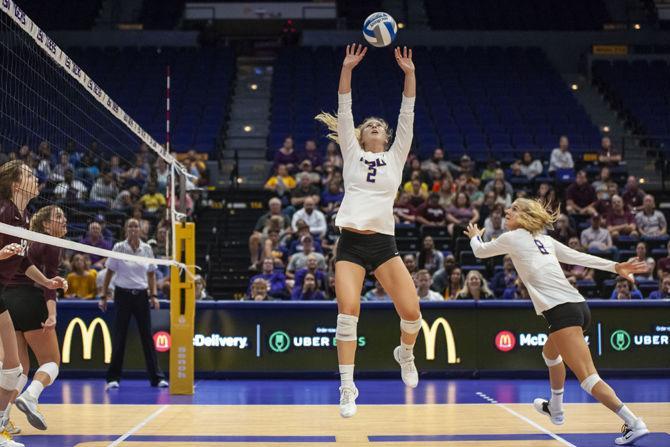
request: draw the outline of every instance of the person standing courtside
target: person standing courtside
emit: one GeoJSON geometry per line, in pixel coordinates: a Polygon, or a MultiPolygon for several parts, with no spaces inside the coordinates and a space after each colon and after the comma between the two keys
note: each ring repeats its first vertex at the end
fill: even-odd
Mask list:
{"type": "MultiPolygon", "coordinates": [[[[100,309],[104,312],[107,308],[108,289],[113,276],[116,274],[114,296],[115,311],[112,358],[107,374],[107,383],[106,390],[118,388],[121,377],[127,334],[131,317],[135,317],[138,327],[146,364],[152,386],[167,387],[168,383],[158,365],[151,334],[151,325],[150,308],[159,309],[159,303],[156,293],[156,279],[155,272],[157,268],[155,264],[143,264],[132,262],[128,262],[110,258],[106,263],[107,270],[103,286],[103,292],[99,302],[100,309]]],[[[149,258],[154,258],[151,247],[140,239],[140,225],[136,219],[129,219],[125,226],[126,240],[115,244],[112,251],[149,258]]]]}

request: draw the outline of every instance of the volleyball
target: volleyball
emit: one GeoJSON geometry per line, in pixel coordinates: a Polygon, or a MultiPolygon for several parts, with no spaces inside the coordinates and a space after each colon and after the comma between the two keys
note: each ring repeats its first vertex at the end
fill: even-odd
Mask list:
{"type": "Polygon", "coordinates": [[[398,28],[394,19],[388,14],[384,12],[375,12],[367,17],[363,26],[363,35],[368,43],[376,47],[385,47],[391,44],[396,38],[398,28]]]}

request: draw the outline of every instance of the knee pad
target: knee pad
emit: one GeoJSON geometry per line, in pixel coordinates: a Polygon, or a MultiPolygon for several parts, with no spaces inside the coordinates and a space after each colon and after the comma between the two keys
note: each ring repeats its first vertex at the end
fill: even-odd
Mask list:
{"type": "Polygon", "coordinates": [[[564,361],[560,355],[555,359],[550,359],[545,356],[544,352],[542,352],[542,356],[544,360],[546,365],[549,367],[555,366],[560,364],[564,361]]]}
{"type": "Polygon", "coordinates": [[[342,341],[357,341],[357,327],[358,317],[352,315],[342,314],[338,314],[337,320],[336,333],[336,339],[342,341]]]}
{"type": "Polygon", "coordinates": [[[56,379],[59,373],[59,367],[57,363],[53,362],[49,362],[40,366],[36,372],[36,373],[41,372],[49,376],[50,380],[51,385],[56,379]]]}
{"type": "Polygon", "coordinates": [[[594,373],[582,381],[580,385],[587,393],[591,395],[593,387],[598,383],[601,379],[597,373],[594,373]]]}
{"type": "Polygon", "coordinates": [[[421,329],[422,325],[422,317],[420,313],[418,320],[410,321],[402,319],[401,318],[400,327],[402,331],[408,334],[414,334],[418,333],[421,329]]]}
{"type": "Polygon", "coordinates": [[[21,374],[16,387],[16,391],[20,394],[23,390],[26,384],[27,384],[28,378],[25,374],[21,374]]]}
{"type": "Polygon", "coordinates": [[[9,369],[4,369],[0,371],[0,388],[1,388],[7,391],[13,391],[16,389],[23,371],[22,365],[21,367],[20,363],[17,367],[9,369]]]}

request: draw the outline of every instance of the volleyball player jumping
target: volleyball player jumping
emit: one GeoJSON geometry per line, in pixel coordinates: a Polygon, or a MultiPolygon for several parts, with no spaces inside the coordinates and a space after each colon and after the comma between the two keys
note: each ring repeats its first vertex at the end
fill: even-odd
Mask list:
{"type": "Polygon", "coordinates": [[[559,212],[550,210],[538,200],[517,199],[506,212],[506,225],[510,230],[491,242],[483,242],[481,238],[483,231],[471,223],[465,232],[468,237],[475,256],[482,258],[509,254],[520,278],[526,286],[538,316],[542,314],[548,323],[549,337],[543,348],[542,356],[549,370],[552,397],[548,401],[535,398],[534,405],[537,411],[549,417],[553,424],[564,424],[563,399],[563,389],[566,375],[565,362],[575,374],[584,390],[612,411],[624,421],[622,436],[615,439],[617,445],[630,444],[649,433],[645,423],[621,402],[612,388],[599,377],[583,335],[590,323],[591,317],[589,308],[581,294],[568,282],[558,262],[588,267],[616,273],[633,282],[633,274],[644,272],[648,268],[644,262],[630,262],[618,263],[576,251],[541,233],[558,219],[559,212]]]}
{"type": "MultiPolygon", "coordinates": [[[[43,416],[38,410],[37,405],[39,397],[44,388],[52,384],[59,374],[60,354],[58,341],[55,330],[56,322],[56,290],[37,288],[29,278],[19,272],[12,281],[12,285],[7,287],[3,296],[13,322],[17,340],[19,357],[23,370],[17,390],[20,394],[27,382],[27,375],[30,369],[30,361],[28,346],[34,353],[39,365],[30,385],[15,401],[16,407],[24,413],[32,426],[40,430],[46,430],[47,426],[43,416]]],[[[30,220],[30,230],[60,238],[67,233],[67,220],[61,208],[52,205],[41,208],[30,220]]],[[[59,268],[61,253],[60,247],[36,242],[31,242],[26,253],[30,261],[47,275],[55,275],[59,268]]]]}
{"type": "MultiPolygon", "coordinates": [[[[19,238],[0,233],[0,274],[0,338],[4,352],[4,359],[0,379],[0,427],[3,435],[0,439],[0,447],[23,447],[23,444],[13,441],[5,428],[8,419],[6,412],[10,399],[20,383],[23,370],[19,360],[16,336],[11,318],[4,301],[5,288],[12,280],[17,272],[25,272],[26,276],[41,286],[51,290],[60,288],[67,289],[67,281],[57,276],[49,280],[31,263],[28,257],[24,255],[26,243],[19,238]]],[[[20,160],[13,160],[0,166],[0,222],[17,227],[27,227],[27,218],[25,212],[28,202],[38,195],[37,180],[31,169],[20,160]]]]}
{"type": "Polygon", "coordinates": [[[347,47],[341,70],[339,85],[339,104],[337,117],[322,112],[315,118],[324,123],[332,132],[328,137],[340,144],[344,161],[343,172],[345,195],[335,221],[342,233],[336,249],[335,285],[338,305],[336,333],[339,368],[341,378],[340,397],[340,413],[343,418],[355,415],[358,391],[353,382],[354,362],[358,337],[357,330],[362,285],[368,268],[391,296],[401,320],[400,325],[401,332],[400,345],[392,352],[401,369],[401,376],[406,386],[417,387],[418,374],[414,364],[413,347],[421,326],[419,302],[411,276],[399,256],[394,237],[393,202],[401,182],[402,170],[410,149],[413,133],[414,104],[416,93],[415,69],[411,50],[395,48],[395,58],[404,75],[404,88],[396,138],[390,146],[392,133],[387,123],[378,117],[367,118],[355,128],[352,114],[351,83],[352,71],[365,56],[367,49],[355,44],[347,47]]]}

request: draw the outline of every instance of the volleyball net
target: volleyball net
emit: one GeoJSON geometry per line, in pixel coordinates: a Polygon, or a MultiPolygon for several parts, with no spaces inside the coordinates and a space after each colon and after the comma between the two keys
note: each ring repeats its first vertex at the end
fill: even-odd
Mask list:
{"type": "MultiPolygon", "coordinates": [[[[171,302],[179,310],[174,320],[185,324],[194,319],[185,303],[192,292],[195,271],[193,247],[193,224],[189,223],[184,209],[187,185],[192,175],[164,146],[160,144],[114,100],[102,86],[109,78],[92,60],[86,68],[79,65],[76,57],[83,50],[71,48],[72,57],[61,48],[11,0],[1,0],[0,5],[0,191],[6,200],[30,199],[27,211],[35,216],[41,208],[60,209],[63,213],[50,213],[51,224],[30,230],[0,222],[0,234],[25,240],[62,247],[65,258],[83,253],[89,260],[111,258],[142,264],[152,264],[164,267],[164,275],[169,278],[171,302]],[[113,243],[125,240],[124,226],[131,217],[140,223],[141,239],[151,242],[155,258],[143,257],[111,251],[113,243]],[[8,166],[26,165],[37,180],[25,173],[20,180],[7,178],[8,166]],[[59,215],[67,218],[67,225],[54,221],[59,215]],[[67,232],[53,229],[63,225],[67,232]],[[88,74],[89,67],[99,81],[88,74]]],[[[104,264],[91,262],[86,268],[104,268],[104,264]]],[[[163,73],[166,67],[155,67],[163,73]]]]}

